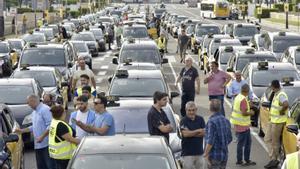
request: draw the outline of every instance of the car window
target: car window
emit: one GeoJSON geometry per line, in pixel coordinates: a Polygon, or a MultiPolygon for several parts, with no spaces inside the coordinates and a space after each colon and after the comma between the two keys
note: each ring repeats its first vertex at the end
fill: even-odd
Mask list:
{"type": "Polygon", "coordinates": [[[2,126],[2,132],[5,133],[3,134],[8,136],[11,132],[11,128],[6,119],[5,118],[4,114],[2,112],[0,116],[1,119],[0,119],[2,126]]]}
{"type": "Polygon", "coordinates": [[[300,124],[300,102],[299,102],[292,108],[291,112],[291,116],[299,126],[300,124]]]}
{"type": "Polygon", "coordinates": [[[65,66],[66,62],[65,57],[65,51],[62,49],[51,49],[53,48],[48,49],[44,48],[46,49],[35,49],[25,50],[22,55],[20,63],[22,64],[20,65],[31,65],[36,66],[34,65],[43,66],[65,66]]]}

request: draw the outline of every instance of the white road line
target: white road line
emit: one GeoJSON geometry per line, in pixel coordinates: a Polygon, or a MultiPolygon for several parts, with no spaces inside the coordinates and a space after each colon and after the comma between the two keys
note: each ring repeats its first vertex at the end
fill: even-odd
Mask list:
{"type": "Polygon", "coordinates": [[[103,79],[102,77],[97,77],[96,79],[96,83],[101,83],[103,79]]]}
{"type": "MultiPolygon", "coordinates": [[[[175,82],[177,77],[177,76],[173,67],[171,63],[170,62],[168,63],[172,71],[173,76],[174,74],[175,82]]],[[[180,85],[177,85],[178,88],[180,93],[182,93],[182,90],[180,85]]]]}
{"type": "Polygon", "coordinates": [[[100,76],[101,76],[105,75],[107,71],[100,71],[96,74],[100,76]]]}
{"type": "Polygon", "coordinates": [[[173,55],[166,55],[167,59],[168,57],[168,62],[169,62],[173,63],[176,62],[175,56],[173,55]]]}
{"type": "MultiPolygon", "coordinates": [[[[258,134],[254,131],[252,127],[250,128],[251,134],[259,143],[265,150],[268,154],[269,153],[268,149],[265,142],[264,142],[262,138],[258,136],[258,134]]],[[[229,100],[225,98],[226,99],[224,99],[226,104],[227,104],[231,109],[232,105],[229,100]]]]}
{"type": "Polygon", "coordinates": [[[106,58],[102,57],[98,57],[98,58],[93,59],[93,61],[102,61],[106,58]]]}
{"type": "Polygon", "coordinates": [[[108,69],[108,68],[107,64],[106,66],[101,66],[100,69],[104,69],[104,70],[108,69]]]}

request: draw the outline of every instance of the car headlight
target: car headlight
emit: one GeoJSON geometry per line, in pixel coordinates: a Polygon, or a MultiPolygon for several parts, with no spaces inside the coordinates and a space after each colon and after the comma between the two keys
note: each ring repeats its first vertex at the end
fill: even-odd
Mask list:
{"type": "Polygon", "coordinates": [[[30,115],[25,116],[24,121],[23,119],[22,125],[27,125],[32,123],[32,114],[28,114],[30,115]]]}

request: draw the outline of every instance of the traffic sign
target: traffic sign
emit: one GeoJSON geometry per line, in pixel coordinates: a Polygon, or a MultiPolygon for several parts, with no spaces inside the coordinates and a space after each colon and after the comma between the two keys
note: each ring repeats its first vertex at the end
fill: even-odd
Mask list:
{"type": "Polygon", "coordinates": [[[257,14],[260,15],[262,14],[262,9],[263,8],[259,7],[257,9],[257,14]]]}
{"type": "Polygon", "coordinates": [[[284,5],[284,11],[287,12],[289,11],[289,5],[290,4],[286,3],[284,5]]]}
{"type": "Polygon", "coordinates": [[[10,10],[10,14],[16,16],[17,14],[17,8],[13,7],[11,7],[10,10]]]}

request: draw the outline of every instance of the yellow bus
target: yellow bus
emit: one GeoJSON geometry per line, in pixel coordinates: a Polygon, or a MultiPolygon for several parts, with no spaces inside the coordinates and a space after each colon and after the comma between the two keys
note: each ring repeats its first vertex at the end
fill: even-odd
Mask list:
{"type": "Polygon", "coordinates": [[[200,5],[201,6],[200,15],[201,16],[204,18],[211,18],[209,19],[218,18],[229,18],[230,14],[230,6],[228,1],[224,0],[203,0],[200,5]]]}

